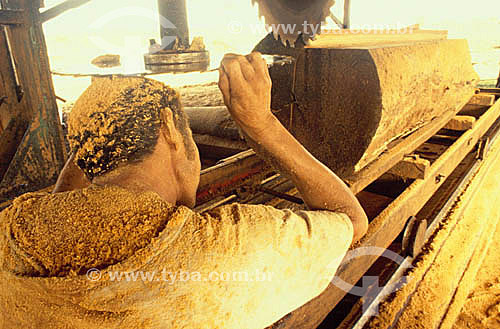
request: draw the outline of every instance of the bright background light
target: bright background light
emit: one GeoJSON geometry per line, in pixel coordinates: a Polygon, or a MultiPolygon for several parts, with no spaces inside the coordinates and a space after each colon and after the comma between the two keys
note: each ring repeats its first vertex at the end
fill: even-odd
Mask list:
{"type": "MultiPolygon", "coordinates": [[[[70,73],[84,73],[93,69],[89,62],[97,56],[109,53],[121,54],[124,71],[140,71],[143,64],[143,55],[148,49],[149,39],[154,38],[159,40],[159,28],[156,0],[95,0],[79,8],[68,12],[44,24],[51,65],[54,71],[70,73]]],[[[468,38],[475,67],[483,79],[493,79],[498,75],[500,56],[500,49],[493,48],[500,45],[500,0],[478,0],[474,2],[451,0],[426,0],[412,1],[390,0],[352,0],[352,19],[353,27],[371,27],[379,25],[403,26],[419,24],[424,28],[449,30],[449,38],[468,38]]],[[[256,7],[251,6],[251,0],[187,0],[190,31],[191,37],[202,36],[211,55],[212,67],[217,67],[223,54],[228,52],[247,53],[266,35],[256,7]]],[[[55,76],[56,93],[60,96],[72,100],[78,96],[89,83],[89,79],[79,79],[59,77],[55,76]]],[[[186,81],[195,82],[212,81],[217,78],[216,74],[190,74],[190,75],[165,76],[164,81],[174,85],[186,81]]],[[[340,16],[344,2],[339,0],[337,4],[332,10],[340,16]]],[[[58,4],[64,0],[45,0],[46,9],[58,4]]]]}

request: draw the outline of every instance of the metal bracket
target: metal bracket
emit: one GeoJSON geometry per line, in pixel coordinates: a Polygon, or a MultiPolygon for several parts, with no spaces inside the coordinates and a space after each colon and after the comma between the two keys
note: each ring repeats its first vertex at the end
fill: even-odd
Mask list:
{"type": "Polygon", "coordinates": [[[489,148],[490,140],[487,136],[479,141],[478,146],[476,158],[480,160],[484,160],[485,157],[489,148]]]}
{"type": "Polygon", "coordinates": [[[406,227],[403,237],[403,246],[402,250],[405,256],[409,256],[413,258],[418,255],[422,248],[425,242],[425,238],[427,227],[427,220],[418,220],[415,216],[411,216],[409,220],[406,227]]]}

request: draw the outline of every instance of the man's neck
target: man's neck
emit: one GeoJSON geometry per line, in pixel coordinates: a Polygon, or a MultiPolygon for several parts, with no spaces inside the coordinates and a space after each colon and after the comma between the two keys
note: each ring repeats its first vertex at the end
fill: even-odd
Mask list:
{"type": "Polygon", "coordinates": [[[161,172],[157,166],[148,166],[147,161],[137,166],[128,166],[123,168],[119,168],[115,171],[101,177],[98,177],[93,180],[93,184],[101,186],[105,185],[118,186],[137,193],[146,192],[156,192],[163,200],[172,204],[176,204],[178,197],[178,193],[173,175],[165,175],[165,171],[161,172]]]}

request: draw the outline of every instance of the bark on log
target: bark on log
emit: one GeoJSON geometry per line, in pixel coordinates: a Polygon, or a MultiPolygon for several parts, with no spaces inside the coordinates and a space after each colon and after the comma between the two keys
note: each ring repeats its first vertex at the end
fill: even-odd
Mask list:
{"type": "Polygon", "coordinates": [[[280,120],[305,147],[340,176],[345,177],[362,168],[383,152],[391,142],[423,126],[449,110],[457,113],[473,94],[478,77],[472,67],[468,46],[466,40],[442,40],[400,45],[366,47],[353,49],[314,48],[294,49],[285,48],[268,36],[256,47],[257,51],[268,54],[280,54],[294,56],[295,64],[271,67],[270,72],[273,81],[272,106],[280,120]]]}
{"type": "Polygon", "coordinates": [[[224,106],[219,106],[217,107],[185,107],[184,109],[189,119],[190,126],[193,132],[193,133],[213,136],[235,140],[241,140],[238,128],[232,119],[226,107],[224,106]]]}

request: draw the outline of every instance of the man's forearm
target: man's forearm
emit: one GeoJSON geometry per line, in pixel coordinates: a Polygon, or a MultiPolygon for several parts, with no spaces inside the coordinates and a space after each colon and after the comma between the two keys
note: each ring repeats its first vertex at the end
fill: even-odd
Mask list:
{"type": "Polygon", "coordinates": [[[351,218],[355,230],[354,239],[357,240],[363,236],[367,228],[367,218],[357,199],[346,185],[328,168],[311,155],[281,124],[276,117],[272,116],[265,130],[255,131],[251,129],[244,129],[250,143],[256,152],[262,155],[267,159],[283,174],[291,179],[299,191],[304,201],[311,210],[327,210],[345,213],[351,218]]]}

